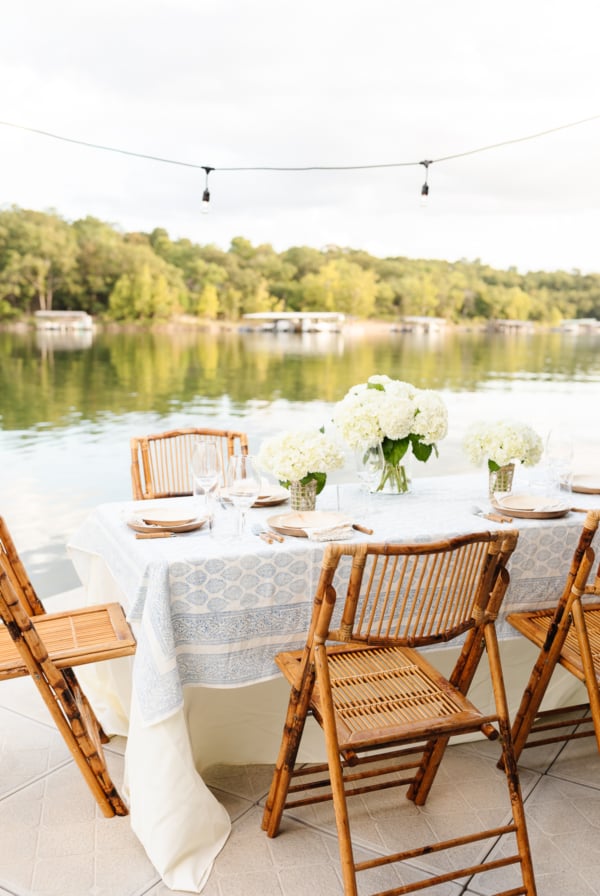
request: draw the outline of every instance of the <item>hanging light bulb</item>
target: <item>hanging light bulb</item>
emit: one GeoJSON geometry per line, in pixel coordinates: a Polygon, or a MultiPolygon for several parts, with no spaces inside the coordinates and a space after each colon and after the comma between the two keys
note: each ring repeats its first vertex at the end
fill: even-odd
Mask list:
{"type": "Polygon", "coordinates": [[[208,189],[208,176],[210,172],[214,170],[214,168],[207,166],[202,166],[205,171],[206,175],[205,188],[203,192],[202,201],[201,212],[204,214],[208,214],[209,210],[210,197],[210,193],[208,189]]]}
{"type": "Polygon", "coordinates": [[[425,167],[425,181],[422,186],[421,191],[421,199],[420,203],[422,207],[427,207],[428,203],[429,192],[428,177],[428,170],[431,160],[424,160],[419,163],[425,167]]]}

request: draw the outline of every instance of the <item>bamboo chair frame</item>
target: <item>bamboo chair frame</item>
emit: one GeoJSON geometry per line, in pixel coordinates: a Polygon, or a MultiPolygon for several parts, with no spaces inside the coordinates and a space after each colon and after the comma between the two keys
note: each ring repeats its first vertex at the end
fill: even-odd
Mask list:
{"type": "Polygon", "coordinates": [[[414,859],[420,856],[510,834],[517,840],[514,854],[482,861],[378,894],[384,896],[411,892],[510,865],[520,869],[522,884],[509,894],[535,896],[536,892],[519,781],[512,748],[507,705],[494,622],[509,582],[506,563],[516,544],[517,531],[477,533],[430,544],[329,544],[325,550],[305,650],[281,653],[275,660],[292,686],[281,745],[263,817],[263,828],[269,837],[277,836],[284,809],[332,800],[334,804],[345,896],[357,896],[357,873],[386,864],[414,859]],[[513,819],[509,824],[363,862],[354,861],[347,797],[380,789],[408,785],[407,796],[417,805],[424,805],[451,736],[479,731],[491,739],[500,738],[513,819]],[[328,764],[295,767],[307,715],[311,714],[323,730],[328,764]],[[465,697],[484,652],[488,658],[496,712],[484,715],[465,697]],[[417,648],[446,642],[463,635],[463,646],[451,675],[445,679],[417,648]],[[338,581],[347,583],[342,607],[335,607],[338,581]]]}
{"type": "Polygon", "coordinates": [[[219,448],[224,478],[226,474],[228,458],[237,453],[248,455],[248,438],[245,432],[191,427],[167,431],[162,433],[140,437],[132,437],[130,441],[132,490],[134,500],[154,499],[189,495],[193,494],[193,486],[190,468],[193,446],[199,440],[215,441],[219,448]]]}
{"type": "Polygon", "coordinates": [[[592,542],[600,524],[600,510],[592,510],[587,513],[577,545],[573,555],[563,591],[556,605],[539,610],[509,613],[507,620],[517,631],[540,649],[524,691],[512,728],[515,756],[518,761],[523,749],[591,736],[595,737],[600,752],[600,602],[593,602],[593,595],[600,597],[600,565],[593,582],[588,582],[596,558],[592,542]],[[539,710],[558,663],[587,687],[588,703],[539,710]]]}
{"type": "Polygon", "coordinates": [[[102,747],[109,739],[104,732],[71,667],[133,654],[135,650],[135,639],[119,603],[105,604],[59,613],[47,614],[27,575],[4,520],[0,516],[0,619],[0,681],[30,675],[38,689],[55,723],[105,817],[128,815],[128,811],[115,786],[108,771],[102,747]]]}

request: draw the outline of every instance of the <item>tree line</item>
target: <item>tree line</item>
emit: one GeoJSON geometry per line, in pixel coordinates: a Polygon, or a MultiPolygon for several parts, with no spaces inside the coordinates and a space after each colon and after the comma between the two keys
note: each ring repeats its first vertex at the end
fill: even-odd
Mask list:
{"type": "Polygon", "coordinates": [[[570,318],[600,318],[600,274],[562,271],[520,273],[514,268],[498,270],[477,260],[453,262],[397,257],[379,258],[361,250],[331,246],[320,249],[300,245],[277,253],[269,243],[256,246],[243,237],[235,237],[226,251],[214,245],[199,245],[185,238],[171,240],[165,229],[125,233],[91,216],[70,223],[57,213],[27,210],[14,207],[0,211],[0,320],[16,319],[40,310],[82,310],[106,320],[156,322],[187,314],[202,319],[236,321],[249,312],[331,310],[362,318],[397,320],[405,316],[435,316],[459,323],[498,319],[519,319],[551,324],[570,318]]]}

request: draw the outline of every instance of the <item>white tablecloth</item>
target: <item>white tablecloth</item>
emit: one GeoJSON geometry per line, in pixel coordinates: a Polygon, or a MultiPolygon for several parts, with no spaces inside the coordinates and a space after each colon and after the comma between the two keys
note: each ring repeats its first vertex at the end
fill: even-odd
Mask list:
{"type": "MultiPolygon", "coordinates": [[[[100,505],[70,539],[69,552],[91,602],[117,597],[124,605],[138,637],[136,657],[116,667],[104,663],[84,682],[107,730],[128,735],[126,754],[126,792],[130,805],[132,826],[168,887],[199,892],[229,832],[229,817],[202,782],[197,770],[215,762],[275,761],[288,689],[279,677],[272,658],[279,650],[303,646],[324,544],[294,537],[269,546],[253,534],[228,542],[215,541],[205,529],[172,539],[137,540],[125,521],[141,505],[130,503],[100,505]]],[[[511,583],[499,622],[510,703],[517,702],[534,658],[531,651],[503,619],[509,610],[546,604],[560,593],[584,515],[572,513],[555,520],[514,520],[511,526],[520,530],[518,546],[510,561],[511,583]]],[[[504,526],[474,515],[474,505],[487,506],[484,474],[416,479],[411,495],[373,497],[369,514],[358,519],[374,528],[372,537],[356,532],[352,539],[395,542],[422,541],[504,526]]],[[[328,487],[319,499],[319,509],[350,511],[362,502],[356,486],[328,487]]],[[[248,523],[267,520],[282,508],[251,509],[248,523]]],[[[577,506],[600,507],[600,497],[577,495],[577,506]]],[[[484,678],[474,683],[476,703],[488,686],[484,678]]],[[[180,507],[188,509],[195,499],[181,498],[180,507]]],[[[313,758],[309,739],[304,758],[313,758]]],[[[442,655],[451,665],[452,648],[442,655]]],[[[566,695],[557,691],[556,703],[566,695]]]]}

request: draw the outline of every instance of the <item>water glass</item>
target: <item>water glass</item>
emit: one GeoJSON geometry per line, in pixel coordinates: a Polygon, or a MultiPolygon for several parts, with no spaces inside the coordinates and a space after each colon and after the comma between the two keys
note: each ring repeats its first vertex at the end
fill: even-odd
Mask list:
{"type": "Polygon", "coordinates": [[[385,465],[385,460],[381,444],[379,443],[373,445],[365,445],[355,450],[355,461],[357,477],[361,485],[361,490],[364,496],[365,512],[368,512],[371,508],[371,494],[375,491],[381,480],[385,465]]]}
{"type": "Polygon", "coordinates": [[[242,536],[245,531],[245,523],[247,511],[255,502],[260,494],[261,486],[261,477],[253,457],[249,455],[235,455],[229,459],[228,468],[228,482],[227,495],[238,511],[238,535],[242,536]]]}
{"type": "Polygon", "coordinates": [[[572,439],[563,428],[549,431],[546,441],[544,457],[550,483],[554,491],[570,491],[572,486],[574,445],[572,439]]]}
{"type": "Polygon", "coordinates": [[[209,529],[210,537],[216,541],[221,542],[229,542],[235,539],[238,531],[238,515],[233,505],[221,499],[214,500],[214,508],[209,521],[209,529]]]}

